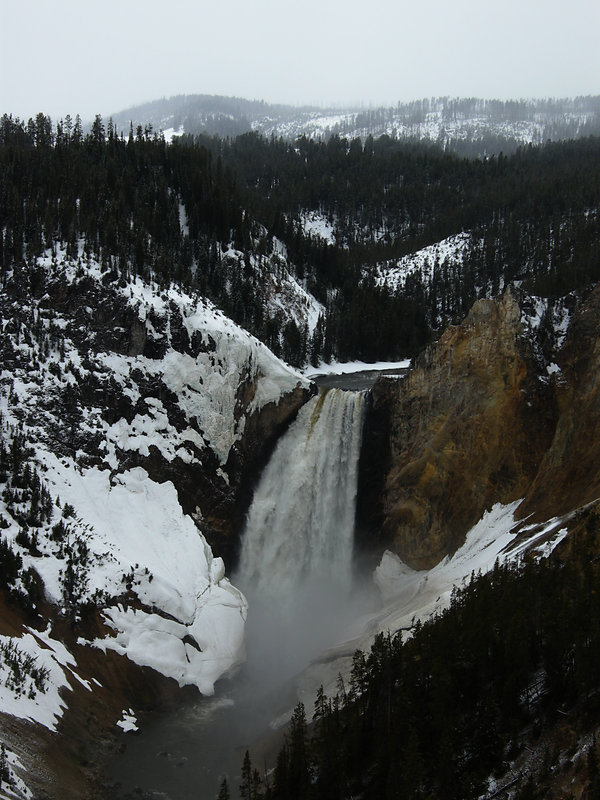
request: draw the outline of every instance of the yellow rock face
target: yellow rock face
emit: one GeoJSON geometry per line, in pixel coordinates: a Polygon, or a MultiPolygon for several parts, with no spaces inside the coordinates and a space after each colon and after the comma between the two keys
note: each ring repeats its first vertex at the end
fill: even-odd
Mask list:
{"type": "Polygon", "coordinates": [[[416,369],[394,387],[391,405],[391,466],[386,480],[384,503],[384,533],[402,559],[415,568],[429,568],[460,546],[468,529],[496,502],[508,503],[525,496],[533,483],[545,453],[550,449],[556,424],[556,401],[550,381],[541,381],[528,341],[522,336],[520,307],[514,296],[507,292],[499,301],[479,300],[461,325],[447,330],[436,345],[427,350],[416,369]]]}

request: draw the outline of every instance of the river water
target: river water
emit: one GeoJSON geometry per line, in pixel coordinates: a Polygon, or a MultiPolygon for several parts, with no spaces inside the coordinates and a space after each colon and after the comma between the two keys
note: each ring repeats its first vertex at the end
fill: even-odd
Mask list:
{"type": "Polygon", "coordinates": [[[373,369],[361,370],[351,373],[333,374],[318,374],[310,377],[319,386],[325,388],[339,388],[352,391],[359,391],[371,389],[377,378],[383,375],[393,378],[402,378],[409,370],[409,366],[402,366],[400,367],[392,367],[388,369],[373,369]]]}

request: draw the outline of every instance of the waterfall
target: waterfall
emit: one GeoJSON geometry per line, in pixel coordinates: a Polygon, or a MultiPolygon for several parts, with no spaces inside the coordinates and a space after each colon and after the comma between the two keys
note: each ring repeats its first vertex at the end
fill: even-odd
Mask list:
{"type": "Polygon", "coordinates": [[[343,587],[348,586],[350,577],[358,464],[361,438],[363,395],[359,393],[331,390],[312,399],[300,411],[297,418],[278,445],[258,485],[248,517],[241,555],[239,578],[243,586],[252,590],[280,596],[292,593],[304,580],[319,579],[333,580],[343,587]]]}
{"type": "Polygon", "coordinates": [[[261,664],[266,659],[280,663],[285,649],[287,665],[294,667],[295,649],[304,657],[316,654],[318,648],[328,645],[339,626],[340,615],[347,607],[351,579],[355,508],[364,401],[363,393],[332,389],[311,399],[300,411],[296,419],[279,442],[258,484],[248,516],[235,583],[246,595],[249,602],[247,642],[261,654],[261,664]]]}

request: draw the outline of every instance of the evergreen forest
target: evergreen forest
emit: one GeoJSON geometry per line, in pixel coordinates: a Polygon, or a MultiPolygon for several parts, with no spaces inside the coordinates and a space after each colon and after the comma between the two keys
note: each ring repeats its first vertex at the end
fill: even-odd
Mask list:
{"type": "MultiPolygon", "coordinates": [[[[378,635],[369,653],[355,651],[349,683],[340,678],[334,698],[318,692],[312,717],[301,702],[296,706],[285,741],[272,772],[264,773],[253,766],[248,752],[242,766],[239,790],[242,800],[331,800],[354,797],[366,800],[465,800],[506,796],[501,790],[511,788],[515,800],[573,796],[561,790],[561,773],[570,769],[578,736],[596,724],[600,710],[600,680],[597,667],[600,656],[599,568],[597,554],[600,519],[596,510],[579,515],[568,556],[500,563],[489,573],[474,575],[464,588],[454,589],[450,608],[421,625],[419,621],[404,642],[401,633],[378,635]]],[[[600,798],[600,778],[595,740],[588,753],[588,800],[600,798]]]]}
{"type": "MultiPolygon", "coordinates": [[[[26,123],[5,114],[0,121],[0,263],[3,276],[63,242],[68,256],[77,257],[82,248],[101,263],[106,283],[140,275],[161,285],[176,284],[210,298],[223,311],[294,365],[333,359],[392,360],[414,354],[447,325],[462,318],[476,298],[497,293],[507,283],[517,281],[533,292],[555,299],[598,280],[600,269],[600,139],[594,137],[522,147],[512,154],[480,158],[459,157],[434,144],[383,137],[349,140],[335,136],[324,142],[303,137],[293,142],[247,133],[232,139],[184,135],[168,143],[148,125],[123,132],[97,115],[88,133],[77,116],[56,122],[41,113],[26,123]],[[282,277],[282,269],[318,300],[323,310],[315,329],[289,316],[269,314],[265,306],[265,276],[282,277]],[[470,244],[460,263],[443,260],[432,265],[431,278],[415,271],[397,286],[378,278],[398,260],[440,240],[466,231],[470,244]],[[329,221],[336,236],[324,239],[302,223],[310,211],[329,221]]],[[[36,283],[35,271],[28,267],[28,279],[36,283]]]]}

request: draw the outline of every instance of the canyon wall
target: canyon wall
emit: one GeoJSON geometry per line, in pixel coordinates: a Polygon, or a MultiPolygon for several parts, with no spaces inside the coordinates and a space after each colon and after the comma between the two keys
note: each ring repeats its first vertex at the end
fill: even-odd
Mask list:
{"type": "Polygon", "coordinates": [[[568,512],[600,497],[598,460],[600,408],[598,393],[600,295],[597,289],[580,308],[574,297],[568,309],[541,303],[514,291],[506,291],[500,299],[479,300],[461,325],[451,327],[423,353],[407,377],[397,381],[381,378],[372,389],[372,406],[367,423],[361,489],[370,499],[370,531],[364,500],[359,513],[359,537],[377,533],[371,544],[390,547],[410,566],[427,569],[458,548],[467,532],[493,504],[523,499],[518,516],[537,515],[540,520],[568,512]],[[378,487],[373,485],[373,469],[380,474],[378,487]],[[559,317],[564,330],[555,323],[559,317]]]}

